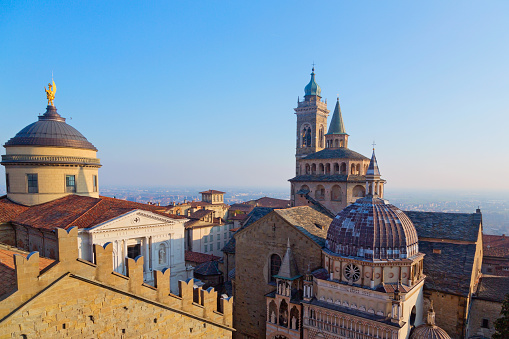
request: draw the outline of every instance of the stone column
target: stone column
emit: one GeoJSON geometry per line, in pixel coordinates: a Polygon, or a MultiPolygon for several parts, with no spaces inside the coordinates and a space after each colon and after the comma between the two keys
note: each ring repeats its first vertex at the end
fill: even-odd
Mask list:
{"type": "Polygon", "coordinates": [[[144,264],[144,271],[145,273],[149,271],[150,254],[149,249],[149,237],[145,236],[147,237],[144,237],[144,242],[145,252],[144,259],[145,257],[144,264]]]}
{"type": "Polygon", "coordinates": [[[125,275],[127,273],[126,266],[126,258],[128,253],[127,248],[127,239],[124,239],[123,242],[123,253],[121,254],[122,256],[122,270],[125,275]]]}

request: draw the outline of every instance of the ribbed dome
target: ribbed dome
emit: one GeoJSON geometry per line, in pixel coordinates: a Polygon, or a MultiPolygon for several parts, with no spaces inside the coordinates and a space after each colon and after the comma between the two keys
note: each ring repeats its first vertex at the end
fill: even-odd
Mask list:
{"type": "Polygon", "coordinates": [[[320,86],[316,83],[315,78],[314,67],[312,70],[310,82],[306,85],[305,90],[305,96],[311,95],[316,96],[321,96],[321,90],[320,86]]]}
{"type": "Polygon", "coordinates": [[[57,113],[56,107],[49,105],[45,114],[39,117],[39,120],[25,127],[6,143],[4,146],[46,146],[67,147],[97,150],[79,131],[67,124],[64,119],[57,113]]]}
{"type": "Polygon", "coordinates": [[[352,256],[375,260],[398,259],[408,258],[418,253],[418,239],[416,230],[410,219],[400,210],[386,201],[377,197],[367,196],[358,200],[341,211],[333,220],[328,230],[326,244],[326,248],[335,253],[342,256],[352,256]]]}
{"type": "Polygon", "coordinates": [[[451,339],[451,338],[447,333],[446,331],[439,327],[435,325],[424,324],[415,328],[412,334],[411,333],[410,339],[451,339]]]}

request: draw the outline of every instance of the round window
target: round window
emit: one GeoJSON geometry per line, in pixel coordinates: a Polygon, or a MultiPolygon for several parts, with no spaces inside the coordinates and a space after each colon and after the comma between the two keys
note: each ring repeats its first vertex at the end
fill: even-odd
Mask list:
{"type": "Polygon", "coordinates": [[[360,268],[356,265],[351,263],[347,265],[346,266],[344,270],[345,277],[349,280],[356,281],[360,278],[360,268]]]}

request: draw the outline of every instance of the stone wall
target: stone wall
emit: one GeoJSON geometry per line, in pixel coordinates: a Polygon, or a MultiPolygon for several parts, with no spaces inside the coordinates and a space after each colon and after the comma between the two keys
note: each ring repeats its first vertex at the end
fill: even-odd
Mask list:
{"type": "Polygon", "coordinates": [[[14,255],[17,283],[17,291],[0,301],[0,338],[21,337],[25,334],[27,338],[67,337],[169,338],[232,338],[232,299],[223,297],[218,301],[216,292],[212,289],[205,290],[194,287],[193,279],[179,282],[179,295],[170,294],[170,270],[154,271],[155,286],[143,284],[143,257],[139,256],[135,259],[127,259],[127,277],[113,271],[112,254],[112,244],[94,245],[94,263],[78,259],[77,228],[71,228],[68,233],[62,229],[57,229],[58,246],[58,262],[39,273],[39,254],[33,251],[26,259],[18,255],[14,255]]]}
{"type": "Polygon", "coordinates": [[[442,328],[450,335],[452,339],[458,339],[463,338],[466,318],[466,312],[468,303],[468,299],[466,297],[434,291],[426,290],[425,295],[426,299],[424,305],[425,310],[429,309],[430,300],[433,300],[436,317],[436,325],[442,328]]]}
{"type": "Polygon", "coordinates": [[[15,234],[14,229],[10,223],[0,223],[0,243],[2,243],[7,244],[11,246],[15,246],[16,241],[15,240],[15,234]]]}
{"type": "Polygon", "coordinates": [[[472,301],[472,306],[470,312],[468,325],[467,332],[467,338],[477,335],[482,336],[489,338],[495,333],[494,323],[501,315],[502,304],[501,303],[474,298],[472,301]],[[483,327],[483,319],[487,319],[487,327],[483,327]]]}
{"type": "Polygon", "coordinates": [[[301,274],[307,272],[308,266],[312,270],[321,266],[321,248],[317,244],[273,212],[243,230],[236,233],[236,247],[235,262],[236,272],[234,288],[235,303],[234,312],[234,326],[237,331],[235,337],[240,338],[248,337],[257,338],[265,338],[266,330],[266,294],[275,290],[276,285],[269,283],[270,256],[276,252],[282,259],[286,251],[287,241],[289,239],[297,266],[301,274]]]}

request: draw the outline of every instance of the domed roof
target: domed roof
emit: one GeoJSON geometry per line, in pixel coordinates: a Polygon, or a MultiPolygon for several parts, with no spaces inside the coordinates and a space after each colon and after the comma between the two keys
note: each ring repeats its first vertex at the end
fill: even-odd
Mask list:
{"type": "Polygon", "coordinates": [[[328,230],[326,244],[327,249],[341,256],[353,256],[373,260],[401,259],[410,257],[418,253],[418,239],[416,230],[411,220],[399,209],[387,201],[376,196],[369,195],[344,208],[333,220],[328,230]]]}
{"type": "Polygon", "coordinates": [[[305,90],[305,96],[311,95],[316,96],[321,96],[321,90],[320,86],[316,83],[315,79],[314,66],[312,70],[310,82],[306,85],[305,90]]]}
{"type": "Polygon", "coordinates": [[[16,146],[45,146],[66,147],[88,149],[98,151],[81,133],[71,126],[66,123],[64,118],[59,115],[55,106],[48,105],[46,113],[39,117],[38,121],[31,124],[25,127],[6,143],[3,147],[16,146]]]}
{"type": "Polygon", "coordinates": [[[447,332],[441,328],[435,325],[435,313],[433,307],[433,301],[431,301],[431,305],[428,311],[427,316],[426,323],[419,326],[414,329],[409,339],[451,339],[447,332]]]}

